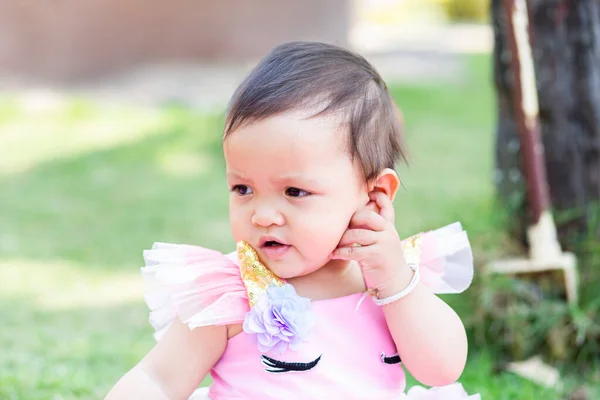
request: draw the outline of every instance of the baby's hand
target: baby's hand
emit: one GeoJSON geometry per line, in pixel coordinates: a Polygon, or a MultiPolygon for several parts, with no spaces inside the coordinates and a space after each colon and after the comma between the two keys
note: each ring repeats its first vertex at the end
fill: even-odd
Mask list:
{"type": "Polygon", "coordinates": [[[394,225],[394,209],[391,200],[382,192],[371,192],[369,196],[371,201],[367,206],[355,213],[350,222],[350,226],[343,236],[337,248],[331,255],[331,259],[356,260],[361,266],[367,289],[372,290],[377,290],[380,298],[386,297],[400,291],[409,283],[413,273],[406,264],[403,253],[400,239],[394,225]]]}

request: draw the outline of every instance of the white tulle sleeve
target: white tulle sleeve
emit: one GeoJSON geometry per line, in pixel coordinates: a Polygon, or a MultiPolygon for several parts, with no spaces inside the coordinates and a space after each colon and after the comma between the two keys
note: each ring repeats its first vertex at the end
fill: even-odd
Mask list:
{"type": "Polygon", "coordinates": [[[191,329],[202,326],[215,325],[222,325],[242,322],[245,314],[249,309],[246,291],[240,275],[239,268],[231,256],[227,256],[217,251],[196,246],[155,243],[151,249],[144,251],[145,267],[140,268],[145,284],[145,301],[150,310],[150,322],[155,330],[155,337],[158,341],[176,317],[183,321],[191,329]]]}
{"type": "Polygon", "coordinates": [[[472,252],[468,238],[460,223],[458,222],[436,230],[425,232],[420,235],[421,243],[419,247],[419,262],[421,281],[435,293],[441,294],[448,293],[459,293],[467,289],[471,284],[474,272],[472,252]]]}

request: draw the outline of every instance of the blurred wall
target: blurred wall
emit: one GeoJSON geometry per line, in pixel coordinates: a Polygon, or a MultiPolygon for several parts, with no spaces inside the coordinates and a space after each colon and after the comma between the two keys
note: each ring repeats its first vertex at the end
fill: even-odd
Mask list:
{"type": "Polygon", "coordinates": [[[22,0],[0,0],[0,73],[12,75],[61,80],[73,80],[101,75],[138,64],[177,61],[239,60],[259,57],[275,44],[290,40],[319,40],[346,45],[351,1],[343,0],[179,0],[161,1],[137,0],[64,0],[44,1],[22,0]]]}

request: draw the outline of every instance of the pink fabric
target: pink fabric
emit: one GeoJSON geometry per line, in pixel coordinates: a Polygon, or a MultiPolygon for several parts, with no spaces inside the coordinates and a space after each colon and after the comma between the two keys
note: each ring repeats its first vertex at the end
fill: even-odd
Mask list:
{"type": "MultiPolygon", "coordinates": [[[[267,372],[256,344],[244,331],[230,339],[223,355],[211,372],[214,381],[207,393],[198,390],[193,399],[311,399],[332,398],[355,399],[379,399],[450,400],[470,398],[458,384],[430,390],[415,388],[404,395],[405,383],[404,371],[400,364],[387,364],[382,361],[381,355],[392,356],[397,352],[388,330],[382,310],[371,301],[366,301],[357,309],[362,293],[340,298],[311,302],[316,322],[310,339],[297,351],[289,350],[282,354],[265,354],[277,360],[287,362],[309,362],[321,357],[316,366],[308,371],[279,373],[267,372]]],[[[151,312],[151,322],[155,329],[157,341],[177,316],[192,329],[199,326],[240,323],[249,309],[246,292],[240,276],[235,252],[226,256],[216,251],[184,245],[155,244],[152,250],[145,252],[146,267],[142,268],[142,274],[150,286],[145,297],[151,312]]],[[[473,274],[472,256],[468,240],[459,223],[423,235],[420,269],[423,282],[437,293],[455,293],[465,290],[470,284],[473,274]]]]}
{"type": "Polygon", "coordinates": [[[155,337],[158,341],[177,316],[192,329],[200,326],[233,324],[242,322],[249,308],[246,291],[237,265],[230,256],[226,256],[219,252],[196,246],[155,243],[151,250],[144,251],[145,267],[141,268],[142,277],[146,283],[145,300],[150,310],[150,322],[155,330],[155,337]]]}
{"type": "Polygon", "coordinates": [[[395,399],[402,395],[405,385],[404,371],[400,365],[390,365],[382,362],[381,354],[392,355],[396,353],[395,346],[386,326],[382,310],[371,302],[366,302],[355,312],[361,293],[341,298],[313,302],[312,307],[316,322],[310,340],[303,343],[298,351],[289,350],[282,354],[266,353],[269,357],[286,362],[310,362],[322,356],[316,367],[309,371],[277,373],[266,372],[257,346],[244,331],[229,340],[225,353],[211,371],[213,379],[209,394],[211,399],[321,399],[324,393],[332,393],[333,387],[336,399],[395,399]]]}
{"type": "Polygon", "coordinates": [[[442,228],[424,233],[422,238],[420,267],[421,281],[437,294],[454,293],[460,293],[468,288],[472,281],[474,272],[473,267],[473,257],[468,238],[460,223],[457,222],[442,228]]]}

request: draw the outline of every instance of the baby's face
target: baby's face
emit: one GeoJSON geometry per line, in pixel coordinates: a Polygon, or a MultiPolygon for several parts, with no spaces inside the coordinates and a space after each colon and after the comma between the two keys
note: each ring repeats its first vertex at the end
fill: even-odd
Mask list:
{"type": "Polygon", "coordinates": [[[328,256],[336,248],[354,213],[368,202],[367,185],[360,177],[359,170],[345,150],[345,135],[336,120],[330,117],[307,118],[300,112],[279,115],[239,128],[226,139],[224,146],[228,182],[230,189],[230,220],[233,236],[236,241],[245,240],[256,249],[262,261],[278,276],[285,279],[309,274],[329,262],[328,256]]]}

